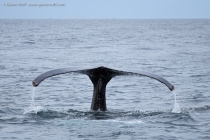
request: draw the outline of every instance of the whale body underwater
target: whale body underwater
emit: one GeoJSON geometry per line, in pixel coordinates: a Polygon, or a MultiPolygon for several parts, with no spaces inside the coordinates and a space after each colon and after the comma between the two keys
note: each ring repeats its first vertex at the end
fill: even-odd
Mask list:
{"type": "Polygon", "coordinates": [[[100,110],[101,111],[105,111],[107,110],[106,101],[106,86],[110,80],[114,77],[119,76],[145,76],[156,80],[162,83],[166,86],[172,91],[174,90],[174,86],[165,79],[155,74],[142,71],[134,70],[118,70],[105,67],[101,66],[102,67],[92,68],[81,68],[73,67],[56,69],[48,71],[38,76],[32,81],[32,85],[35,87],[37,87],[41,82],[47,78],[58,75],[62,74],[71,73],[75,73],[84,74],[88,76],[92,82],[94,87],[93,92],[91,107],[91,110],[96,111],[100,110]]]}

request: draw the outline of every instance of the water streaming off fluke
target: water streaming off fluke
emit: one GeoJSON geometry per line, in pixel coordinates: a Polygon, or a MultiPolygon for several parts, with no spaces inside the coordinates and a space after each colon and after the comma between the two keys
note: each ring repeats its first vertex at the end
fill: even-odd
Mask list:
{"type": "Polygon", "coordinates": [[[38,114],[37,113],[39,112],[44,110],[45,109],[41,106],[35,106],[34,96],[35,94],[35,87],[33,87],[31,98],[31,104],[28,108],[24,110],[23,114],[32,113],[38,114]]]}
{"type": "Polygon", "coordinates": [[[177,101],[176,97],[176,93],[177,92],[173,91],[174,95],[174,106],[172,112],[173,113],[181,113],[181,108],[180,110],[179,103],[177,101]]]}

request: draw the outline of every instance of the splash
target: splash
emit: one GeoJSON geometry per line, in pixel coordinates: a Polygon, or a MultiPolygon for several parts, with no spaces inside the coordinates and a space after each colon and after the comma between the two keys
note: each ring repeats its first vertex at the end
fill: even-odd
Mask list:
{"type": "Polygon", "coordinates": [[[37,113],[42,111],[45,109],[41,106],[35,106],[34,98],[35,92],[35,87],[33,87],[32,91],[31,100],[31,104],[28,108],[24,110],[23,114],[32,113],[38,114],[37,113]]]}
{"type": "Polygon", "coordinates": [[[177,101],[176,96],[176,92],[174,91],[173,90],[174,94],[174,99],[175,97],[174,103],[174,107],[172,111],[172,113],[181,113],[181,108],[180,110],[179,103],[177,101]]]}
{"type": "Polygon", "coordinates": [[[33,87],[32,89],[32,93],[31,100],[32,98],[31,102],[31,106],[34,107],[35,107],[34,97],[35,93],[35,89],[37,88],[33,87]]]}

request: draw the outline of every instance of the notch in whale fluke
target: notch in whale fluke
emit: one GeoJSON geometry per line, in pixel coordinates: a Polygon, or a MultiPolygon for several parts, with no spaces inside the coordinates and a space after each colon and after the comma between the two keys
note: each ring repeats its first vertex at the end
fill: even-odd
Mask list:
{"type": "Polygon", "coordinates": [[[156,80],[164,84],[165,85],[172,91],[174,90],[174,86],[170,84],[167,80],[155,74],[150,73],[141,71],[133,70],[119,70],[108,68],[101,66],[102,67],[92,68],[77,68],[73,67],[57,69],[51,70],[44,73],[35,78],[32,82],[33,87],[37,87],[41,82],[47,78],[61,74],[71,73],[72,72],[77,73],[84,74],[88,76],[92,82],[94,86],[93,96],[92,100],[91,109],[94,110],[98,110],[105,111],[106,109],[106,95],[105,97],[106,86],[111,79],[116,76],[145,76],[156,80]]]}

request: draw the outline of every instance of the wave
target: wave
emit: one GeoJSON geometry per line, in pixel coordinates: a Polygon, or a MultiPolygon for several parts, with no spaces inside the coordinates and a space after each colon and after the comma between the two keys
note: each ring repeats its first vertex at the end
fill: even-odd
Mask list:
{"type": "Polygon", "coordinates": [[[106,121],[128,123],[137,124],[146,122],[150,122],[158,124],[160,123],[162,124],[171,125],[171,124],[179,126],[186,126],[190,123],[192,127],[196,126],[196,122],[198,121],[194,114],[199,114],[208,113],[210,109],[210,105],[203,105],[205,106],[182,108],[182,113],[173,113],[172,110],[173,109],[155,111],[133,110],[128,111],[115,109],[111,109],[107,111],[104,112],[100,111],[80,110],[71,109],[65,110],[61,110],[47,109],[43,107],[39,106],[35,108],[29,108],[24,111],[24,113],[20,114],[20,109],[15,110],[15,109],[8,108],[0,109],[0,123],[3,124],[43,124],[47,123],[52,120],[57,119],[65,120],[98,121],[106,121]]]}
{"type": "Polygon", "coordinates": [[[210,105],[203,105],[203,106],[189,107],[182,108],[183,113],[191,113],[195,112],[200,113],[205,112],[210,110],[210,105]]]}
{"type": "Polygon", "coordinates": [[[205,105],[200,107],[196,107],[182,108],[182,112],[180,113],[173,113],[172,110],[149,111],[137,110],[126,111],[122,110],[112,109],[104,112],[100,111],[81,110],[67,109],[69,110],[58,111],[44,108],[39,106],[34,110],[28,110],[23,113],[23,114],[31,116],[32,118],[47,119],[63,118],[68,119],[73,119],[92,120],[114,120],[118,119],[122,120],[127,119],[125,120],[147,119],[156,118],[163,119],[165,118],[179,120],[185,119],[185,121],[193,121],[195,120],[191,117],[191,113],[198,113],[196,112],[204,113],[210,110],[210,106],[209,105],[205,105]]]}
{"type": "Polygon", "coordinates": [[[131,119],[144,118],[155,116],[166,113],[171,113],[171,110],[163,111],[149,111],[135,110],[129,111],[117,110],[115,109],[103,112],[101,111],[80,110],[78,110],[69,109],[66,111],[57,111],[49,109],[45,109],[42,107],[36,107],[38,108],[34,108],[31,110],[27,110],[22,114],[28,115],[37,116],[43,119],[65,118],[68,119],[75,119],[94,120],[107,120],[121,118],[127,118],[131,119]]]}

